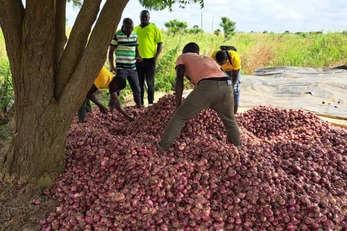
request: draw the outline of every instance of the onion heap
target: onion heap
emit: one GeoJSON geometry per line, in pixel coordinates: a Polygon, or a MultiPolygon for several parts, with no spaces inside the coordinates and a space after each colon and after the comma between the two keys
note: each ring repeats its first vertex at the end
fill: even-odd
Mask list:
{"type": "Polygon", "coordinates": [[[153,107],[142,109],[128,107],[124,108],[137,119],[133,122],[128,122],[117,113],[105,115],[95,111],[87,115],[87,123],[73,123],[68,134],[67,145],[68,158],[65,172],[60,175],[52,188],[44,192],[57,201],[57,208],[44,220],[39,221],[43,230],[297,230],[347,230],[347,133],[345,129],[335,127],[312,114],[301,110],[292,110],[262,106],[255,107],[245,112],[236,115],[240,127],[242,143],[239,148],[227,143],[224,126],[215,112],[209,109],[205,110],[187,122],[172,146],[165,153],[159,153],[156,146],[165,126],[174,110],[174,95],[163,96],[153,107]]]}

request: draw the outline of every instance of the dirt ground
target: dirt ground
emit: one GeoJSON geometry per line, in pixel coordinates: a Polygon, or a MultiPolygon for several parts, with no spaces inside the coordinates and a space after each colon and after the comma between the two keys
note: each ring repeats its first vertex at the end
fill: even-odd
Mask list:
{"type": "Polygon", "coordinates": [[[40,192],[36,192],[32,195],[26,195],[22,189],[1,183],[0,184],[0,231],[17,231],[21,230],[26,231],[37,230],[41,230],[40,226],[38,225],[38,221],[47,217],[51,212],[55,210],[55,206],[53,201],[46,198],[40,192]],[[35,203],[40,203],[39,205],[35,205],[35,203]]]}
{"type": "MultiPolygon", "coordinates": [[[[0,182],[0,231],[15,231],[24,230],[22,231],[42,230],[38,224],[38,220],[46,218],[51,211],[55,210],[54,202],[38,191],[34,191],[29,194],[25,192],[31,189],[17,186],[14,186],[0,182]]],[[[0,123],[0,160],[2,159],[5,153],[9,149],[10,139],[13,131],[11,123],[7,123],[7,121],[2,120],[0,123]]]]}

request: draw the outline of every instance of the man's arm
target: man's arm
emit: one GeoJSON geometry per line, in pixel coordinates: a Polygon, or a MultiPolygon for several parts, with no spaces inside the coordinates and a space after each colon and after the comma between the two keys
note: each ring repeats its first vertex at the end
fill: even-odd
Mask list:
{"type": "Polygon", "coordinates": [[[184,80],[185,66],[182,64],[178,64],[180,65],[176,66],[176,77],[175,94],[176,108],[177,108],[181,105],[183,89],[184,89],[184,80]]]}
{"type": "Polygon", "coordinates": [[[117,82],[117,78],[122,78],[120,77],[114,77],[112,81],[110,82],[109,87],[110,99],[113,105],[113,106],[111,109],[111,111],[113,111],[112,108],[114,108],[119,112],[125,117],[129,120],[132,121],[134,120],[134,118],[127,114],[123,108],[121,102],[120,102],[118,97],[117,92],[121,90],[118,85],[117,82]]]}
{"type": "Polygon", "coordinates": [[[90,90],[87,95],[88,100],[89,99],[98,106],[100,111],[105,114],[108,111],[106,107],[100,103],[100,102],[95,95],[95,92],[97,92],[98,88],[93,84],[92,88],[90,90]]]}
{"type": "Polygon", "coordinates": [[[157,60],[162,50],[162,43],[158,43],[157,46],[157,51],[155,57],[154,58],[156,63],[157,61],[157,60]]]}
{"type": "Polygon", "coordinates": [[[135,51],[135,59],[137,62],[141,62],[142,60],[142,56],[141,58],[140,54],[138,50],[138,46],[136,46],[135,51]]]}
{"type": "Polygon", "coordinates": [[[134,118],[127,114],[123,108],[118,98],[117,93],[116,91],[111,91],[110,89],[110,97],[115,109],[119,112],[127,119],[130,121],[134,121],[134,118]]]}
{"type": "Polygon", "coordinates": [[[232,84],[234,87],[237,82],[241,66],[241,60],[237,52],[230,50],[229,49],[228,53],[232,60],[232,64],[233,68],[237,69],[238,67],[238,70],[232,70],[231,73],[232,80],[232,84]]]}
{"type": "Polygon", "coordinates": [[[232,70],[231,74],[232,74],[231,78],[232,76],[232,87],[233,85],[234,87],[237,82],[238,77],[240,69],[236,70],[232,70]]]}
{"type": "Polygon", "coordinates": [[[114,62],[114,52],[117,46],[111,45],[109,47],[109,51],[108,56],[111,73],[112,71],[114,74],[115,69],[114,62]]]}

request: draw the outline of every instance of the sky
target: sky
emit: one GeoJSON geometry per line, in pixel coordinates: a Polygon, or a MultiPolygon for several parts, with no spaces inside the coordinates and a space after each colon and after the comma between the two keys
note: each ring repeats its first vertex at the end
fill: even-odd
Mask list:
{"type": "MultiPolygon", "coordinates": [[[[160,28],[165,30],[165,23],[175,19],[189,23],[187,28],[191,28],[195,25],[207,32],[212,32],[221,27],[219,25],[221,21],[221,17],[227,17],[232,21],[236,22],[236,31],[241,32],[262,32],[266,31],[270,32],[281,33],[288,31],[293,33],[298,32],[320,31],[325,32],[336,32],[347,31],[347,0],[251,0],[204,0],[205,6],[201,9],[199,4],[191,4],[181,9],[175,4],[171,13],[169,10],[159,11],[150,10],[150,22],[154,23],[160,28]]],[[[133,19],[135,25],[140,24],[139,15],[144,8],[135,0],[130,0],[122,14],[122,18],[129,17],[133,19]]],[[[70,4],[68,4],[67,12],[68,24],[71,27],[78,13],[78,9],[70,4]]]]}

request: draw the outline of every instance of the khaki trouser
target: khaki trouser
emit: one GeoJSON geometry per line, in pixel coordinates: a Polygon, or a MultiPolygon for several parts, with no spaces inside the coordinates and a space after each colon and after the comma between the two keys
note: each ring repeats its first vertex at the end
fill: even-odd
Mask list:
{"type": "Polygon", "coordinates": [[[231,85],[228,85],[227,81],[204,80],[199,83],[182,103],[180,107],[173,114],[165,128],[163,135],[159,143],[161,147],[165,150],[172,144],[180,131],[187,121],[196,115],[204,109],[210,108],[216,111],[221,119],[225,127],[228,141],[237,146],[240,146],[240,132],[233,112],[234,108],[233,89],[231,85]]]}

